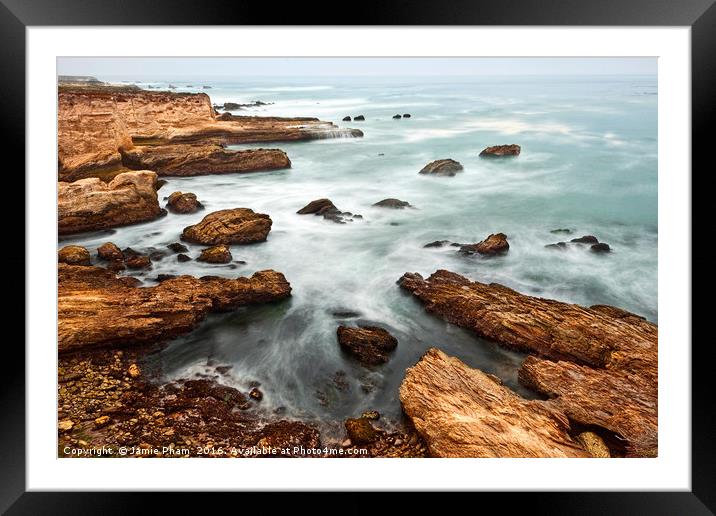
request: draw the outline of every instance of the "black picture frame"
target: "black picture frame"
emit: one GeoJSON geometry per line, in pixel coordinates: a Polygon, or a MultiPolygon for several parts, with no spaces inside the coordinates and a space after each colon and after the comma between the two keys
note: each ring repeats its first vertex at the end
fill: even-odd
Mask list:
{"type": "MultiPolygon", "coordinates": [[[[198,3],[185,0],[134,0],[91,2],[80,0],[0,0],[0,60],[4,77],[0,82],[0,123],[3,128],[3,147],[18,160],[13,167],[6,165],[6,188],[31,194],[32,187],[17,171],[24,168],[24,154],[11,150],[22,149],[25,136],[25,30],[27,26],[138,25],[482,25],[691,26],[692,102],[692,169],[707,174],[714,165],[707,166],[710,150],[707,132],[716,112],[716,0],[525,0],[428,2],[424,1],[385,1],[373,4],[342,4],[350,10],[327,2],[285,3],[274,9],[261,2],[210,0],[198,3]]],[[[716,510],[716,415],[711,378],[710,341],[701,339],[692,345],[692,492],[605,493],[519,493],[479,495],[503,506],[507,497],[511,507],[524,505],[533,514],[714,514],[716,510]]],[[[0,510],[9,514],[122,514],[143,513],[151,507],[147,494],[107,493],[51,493],[25,492],[25,355],[17,340],[6,334],[0,396],[0,459],[2,463],[0,486],[0,510]]],[[[25,266],[25,228],[10,222],[10,252],[6,254],[7,269],[2,282],[7,292],[21,292],[20,276],[11,272],[25,266]]],[[[195,495],[175,493],[160,495],[163,513],[186,508],[195,495]]],[[[368,502],[364,493],[343,494],[339,506],[369,509],[375,502],[368,502]]],[[[404,513],[411,504],[422,504],[422,495],[414,494],[400,502],[404,513]]],[[[271,506],[277,510],[286,497],[273,495],[271,506]]],[[[225,495],[211,494],[218,503],[229,502],[225,495]]],[[[24,302],[13,305],[25,315],[24,302]]],[[[687,350],[691,343],[672,343],[687,350]]],[[[694,178],[693,170],[678,173],[694,178]]],[[[242,507],[246,507],[246,494],[242,494],[242,507]]],[[[692,259],[692,267],[701,263],[692,259]]],[[[13,194],[15,200],[25,197],[13,194]]]]}

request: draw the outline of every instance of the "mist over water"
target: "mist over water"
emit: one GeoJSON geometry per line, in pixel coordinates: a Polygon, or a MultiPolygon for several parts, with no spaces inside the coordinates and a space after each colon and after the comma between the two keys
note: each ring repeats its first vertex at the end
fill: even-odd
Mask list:
{"type": "MultiPolygon", "coordinates": [[[[105,233],[63,238],[59,245],[74,243],[93,249],[108,240],[140,251],[178,241],[182,229],[218,209],[245,207],[270,215],[274,225],[266,243],[232,247],[233,259],[246,261],[234,268],[197,262],[178,263],[173,254],[155,262],[151,271],[135,274],[149,286],[158,273],[236,276],[270,268],[284,273],[293,287],[292,298],[278,304],[243,308],[232,314],[212,315],[196,332],[173,341],[147,360],[159,366],[167,379],[214,373],[216,365],[234,365],[219,381],[246,390],[252,381],[260,382],[264,396],[260,410],[311,420],[338,421],[370,409],[378,410],[389,423],[400,423],[398,388],[406,370],[432,345],[496,376],[525,396],[535,396],[517,384],[517,370],[524,356],[502,349],[424,312],[423,306],[395,284],[405,271],[427,276],[441,267],[483,282],[499,282],[524,293],[586,305],[609,303],[657,321],[657,78],[632,76],[455,78],[433,82],[428,78],[273,79],[210,83],[200,78],[172,84],[211,84],[207,92],[215,104],[260,100],[275,104],[233,112],[246,115],[313,116],[365,131],[363,138],[261,145],[286,150],[292,162],[292,169],[271,172],[173,178],[159,191],[160,199],[177,190],[195,193],[207,209],[192,215],[175,215],[105,233]],[[336,339],[337,325],[366,323],[385,327],[400,341],[389,363],[368,369],[342,353],[336,339]],[[507,233],[511,248],[506,256],[493,258],[459,256],[455,247],[422,248],[434,239],[473,244],[496,232],[507,233]],[[310,200],[328,196],[338,208],[365,217],[342,226],[315,216],[295,213],[310,200]],[[544,248],[545,244],[589,234],[612,246],[612,252],[603,256],[576,245],[564,252],[544,248]],[[429,161],[452,157],[466,169],[454,177],[425,177],[417,173],[429,161]],[[514,143],[522,146],[521,157],[490,161],[477,156],[485,146],[514,143]],[[389,210],[370,206],[388,196],[411,202],[413,209],[389,210]],[[365,122],[340,122],[343,117],[363,114],[365,122]],[[573,235],[550,234],[556,227],[573,229],[573,235]],[[410,119],[392,120],[396,113],[411,113],[410,119]],[[356,312],[354,317],[334,312],[356,312]]],[[[194,259],[202,247],[185,243],[194,259]]]]}

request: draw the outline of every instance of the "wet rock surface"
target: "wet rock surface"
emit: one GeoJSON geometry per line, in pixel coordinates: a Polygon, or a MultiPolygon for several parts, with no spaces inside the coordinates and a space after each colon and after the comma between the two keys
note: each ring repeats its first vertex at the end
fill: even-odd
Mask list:
{"type": "Polygon", "coordinates": [[[271,228],[272,222],[268,215],[255,212],[247,208],[237,208],[213,212],[204,217],[200,223],[186,227],[181,235],[181,239],[193,243],[208,245],[226,244],[224,245],[247,244],[265,241],[271,228]]]}
{"type": "Polygon", "coordinates": [[[196,195],[188,192],[184,193],[177,191],[169,195],[167,199],[167,209],[173,213],[188,214],[193,213],[202,209],[203,209],[203,206],[198,200],[196,195]]]}
{"type": "Polygon", "coordinates": [[[298,211],[297,214],[304,215],[309,214],[313,214],[317,216],[321,216],[325,219],[336,223],[343,224],[347,222],[351,222],[355,219],[362,219],[361,215],[340,211],[333,203],[330,199],[323,198],[312,201],[298,211]]]}
{"type": "Polygon", "coordinates": [[[389,360],[389,353],[393,351],[397,346],[398,342],[389,332],[382,328],[371,326],[350,327],[344,326],[339,326],[337,330],[338,341],[342,349],[359,360],[361,363],[369,365],[376,365],[384,363],[389,360]]]}
{"type": "Polygon", "coordinates": [[[402,209],[408,207],[412,207],[409,202],[393,198],[387,198],[373,204],[373,206],[378,207],[396,209],[402,209]]]}
{"type": "Polygon", "coordinates": [[[63,263],[71,265],[86,266],[91,265],[90,261],[91,259],[89,251],[81,246],[71,245],[61,248],[58,252],[58,263],[63,263]]]}
{"type": "Polygon", "coordinates": [[[452,159],[441,159],[429,163],[424,168],[420,170],[419,174],[442,176],[454,176],[458,172],[463,171],[463,166],[458,162],[452,159]]]}
{"type": "Polygon", "coordinates": [[[508,145],[503,145],[491,146],[486,148],[480,152],[479,156],[485,158],[491,158],[514,157],[519,156],[521,151],[521,146],[514,144],[510,144],[508,145]]]}
{"type": "Polygon", "coordinates": [[[505,234],[501,233],[491,234],[484,240],[476,244],[462,245],[459,250],[460,253],[465,254],[479,254],[489,256],[501,255],[507,253],[510,247],[505,234]]]}
{"type": "Polygon", "coordinates": [[[197,260],[203,262],[219,264],[225,264],[231,262],[232,256],[228,247],[224,245],[218,245],[203,250],[197,260]]]}

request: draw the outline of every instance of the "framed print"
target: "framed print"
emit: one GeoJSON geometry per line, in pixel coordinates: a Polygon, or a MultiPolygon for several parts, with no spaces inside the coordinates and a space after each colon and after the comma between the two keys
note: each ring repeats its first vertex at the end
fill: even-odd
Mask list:
{"type": "Polygon", "coordinates": [[[26,349],[3,378],[7,436],[3,509],[15,514],[72,511],[78,502],[94,510],[134,511],[131,496],[85,493],[94,491],[530,491],[528,504],[551,513],[630,512],[710,514],[713,508],[713,411],[705,381],[709,352],[691,337],[691,172],[706,155],[705,127],[712,118],[715,8],[709,1],[676,5],[667,2],[536,7],[528,2],[511,2],[508,10],[457,2],[452,10],[421,4],[382,6],[345,24],[303,25],[306,16],[267,21],[247,6],[214,5],[189,20],[183,2],[118,11],[115,6],[5,2],[2,13],[8,149],[19,149],[24,128],[26,223],[26,349]]]}

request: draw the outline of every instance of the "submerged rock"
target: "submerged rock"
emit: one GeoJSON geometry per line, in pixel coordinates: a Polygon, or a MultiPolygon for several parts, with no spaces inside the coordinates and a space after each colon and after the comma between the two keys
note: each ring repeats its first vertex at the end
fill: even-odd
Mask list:
{"type": "Polygon", "coordinates": [[[62,248],[58,251],[58,263],[65,263],[70,265],[91,266],[91,259],[89,251],[85,247],[74,245],[70,245],[62,248]]]}
{"type": "Polygon", "coordinates": [[[82,179],[72,183],[58,182],[58,231],[60,235],[116,227],[154,219],[165,213],[159,206],[156,190],[157,174],[151,171],[138,171],[118,174],[107,184],[97,178],[82,179]]]}
{"type": "Polygon", "coordinates": [[[183,253],[188,252],[188,248],[184,245],[178,242],[167,244],[167,248],[176,253],[183,253]]]}
{"type": "Polygon", "coordinates": [[[184,193],[177,191],[169,195],[167,204],[167,208],[174,213],[186,214],[193,213],[203,208],[203,205],[198,200],[195,194],[191,193],[184,193]]]}
{"type": "Polygon", "coordinates": [[[552,249],[562,250],[566,250],[568,245],[564,242],[557,242],[557,243],[545,245],[545,248],[552,249]]]}
{"type": "Polygon", "coordinates": [[[416,365],[408,369],[399,391],[400,400],[404,411],[427,444],[429,455],[435,457],[503,458],[508,457],[587,457],[588,455],[569,435],[570,426],[566,416],[550,407],[548,402],[525,400],[478,369],[470,368],[456,358],[450,357],[436,348],[430,348],[416,365]]]}
{"type": "Polygon", "coordinates": [[[590,250],[593,252],[602,253],[607,253],[611,251],[611,249],[609,245],[605,243],[598,243],[590,246],[590,250]]]}
{"type": "Polygon", "coordinates": [[[232,256],[228,247],[224,245],[219,245],[204,249],[196,261],[219,264],[225,264],[231,262],[232,256]]]}
{"type": "Polygon", "coordinates": [[[402,209],[406,207],[411,207],[410,203],[393,198],[388,198],[375,203],[374,202],[373,206],[380,207],[398,209],[402,209]]]}
{"type": "Polygon", "coordinates": [[[443,247],[451,244],[451,242],[447,240],[437,240],[439,241],[434,241],[426,244],[422,247],[427,248],[443,247]]]}
{"type": "Polygon", "coordinates": [[[439,270],[425,280],[418,274],[404,274],[399,283],[424,303],[428,311],[450,322],[473,330],[478,336],[492,340],[507,347],[534,354],[526,359],[519,372],[519,379],[522,384],[550,397],[550,405],[562,411],[573,421],[581,425],[601,427],[620,436],[625,442],[627,456],[657,456],[657,383],[658,327],[642,317],[614,307],[599,305],[587,307],[524,295],[499,284],[482,284],[444,270],[439,270]]]}
{"type": "Polygon", "coordinates": [[[186,262],[191,261],[191,259],[188,255],[181,253],[177,255],[177,261],[180,262],[186,262]]]}
{"type": "Polygon", "coordinates": [[[491,146],[486,148],[480,152],[479,157],[510,157],[519,156],[521,149],[520,145],[512,144],[507,145],[503,145],[491,146]]]}
{"type": "Polygon", "coordinates": [[[377,365],[387,362],[389,358],[388,354],[396,348],[398,343],[397,339],[384,329],[378,327],[368,326],[355,327],[339,326],[337,330],[338,341],[342,349],[355,357],[364,364],[371,365],[377,365]]]}
{"type": "Polygon", "coordinates": [[[559,229],[554,229],[550,231],[550,233],[555,234],[571,234],[573,231],[571,229],[565,228],[557,228],[559,229]]]}
{"type": "Polygon", "coordinates": [[[100,259],[107,261],[120,261],[124,259],[124,255],[118,246],[111,242],[108,242],[101,245],[97,250],[97,254],[100,259]]]}
{"type": "Polygon", "coordinates": [[[463,170],[463,166],[458,162],[452,159],[441,159],[429,163],[420,170],[419,174],[425,174],[441,176],[453,176],[458,172],[463,170]]]}
{"type": "Polygon", "coordinates": [[[571,239],[570,242],[574,243],[591,244],[595,244],[599,243],[598,239],[594,236],[590,235],[586,235],[578,238],[571,239]]]}
{"type": "Polygon", "coordinates": [[[204,217],[200,223],[185,228],[182,233],[181,239],[189,242],[207,245],[227,244],[225,245],[246,244],[265,241],[272,225],[272,221],[268,215],[255,212],[247,208],[237,208],[213,212],[204,217]]]}
{"type": "Polygon", "coordinates": [[[472,254],[476,253],[490,256],[503,254],[507,253],[510,247],[505,234],[501,233],[491,234],[484,240],[478,243],[461,246],[459,252],[465,254],[472,254]]]}
{"type": "Polygon", "coordinates": [[[261,401],[263,398],[263,393],[257,388],[255,387],[250,390],[249,395],[251,398],[257,401],[261,401]]]}
{"type": "Polygon", "coordinates": [[[164,281],[153,287],[137,287],[135,278],[119,277],[104,268],[75,266],[60,264],[58,268],[58,346],[60,352],[89,347],[160,342],[191,331],[211,311],[228,311],[247,304],[262,303],[284,299],[290,295],[291,287],[282,274],[271,270],[257,272],[250,277],[241,277],[236,279],[216,278],[199,279],[189,276],[182,276],[164,281]]]}

